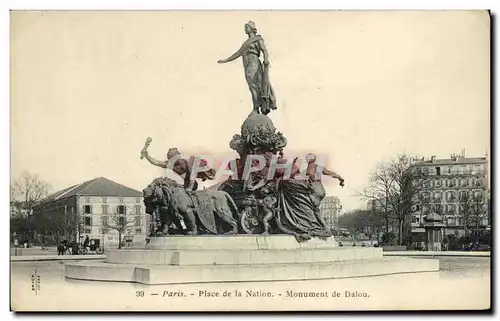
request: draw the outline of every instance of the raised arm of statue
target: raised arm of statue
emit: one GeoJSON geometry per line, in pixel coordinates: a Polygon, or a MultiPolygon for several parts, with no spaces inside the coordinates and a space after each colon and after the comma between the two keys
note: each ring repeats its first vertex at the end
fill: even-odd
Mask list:
{"type": "Polygon", "coordinates": [[[163,168],[167,168],[167,162],[163,161],[156,160],[156,159],[152,157],[146,152],[143,153],[143,154],[146,159],[153,165],[163,168]]]}
{"type": "Polygon", "coordinates": [[[340,175],[335,172],[332,171],[326,168],[323,168],[323,175],[330,176],[330,177],[338,179],[340,182],[340,186],[344,186],[344,180],[340,175]]]}
{"type": "MultiPolygon", "coordinates": [[[[249,37],[236,52],[227,58],[222,60],[219,60],[218,63],[221,63],[219,64],[230,62],[235,60],[245,54],[250,45],[259,42],[260,45],[261,40],[263,45],[262,36],[253,34],[249,36],[249,37]]],[[[265,49],[265,44],[264,47],[265,49]]]]}
{"type": "Polygon", "coordinates": [[[221,64],[233,61],[240,57],[241,56],[243,51],[243,47],[236,52],[227,58],[222,60],[219,60],[218,63],[221,64]]]}

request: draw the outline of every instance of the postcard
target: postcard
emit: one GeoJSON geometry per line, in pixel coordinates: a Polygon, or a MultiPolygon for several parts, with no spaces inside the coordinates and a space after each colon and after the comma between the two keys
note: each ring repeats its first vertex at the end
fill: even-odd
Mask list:
{"type": "Polygon", "coordinates": [[[11,11],[10,76],[11,99],[10,302],[12,311],[371,311],[484,310],[491,309],[490,78],[490,11],[41,11],[11,11]]]}

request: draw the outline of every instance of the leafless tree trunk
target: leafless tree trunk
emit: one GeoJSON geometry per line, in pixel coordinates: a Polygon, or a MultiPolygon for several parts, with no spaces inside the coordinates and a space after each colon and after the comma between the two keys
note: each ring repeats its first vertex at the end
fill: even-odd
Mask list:
{"type": "Polygon", "coordinates": [[[413,204],[418,203],[418,197],[423,179],[423,173],[416,171],[412,166],[412,159],[403,153],[397,158],[379,165],[376,168],[370,175],[368,186],[365,189],[360,195],[370,199],[382,206],[386,233],[388,233],[391,220],[395,220],[393,226],[397,231],[397,241],[399,245],[403,244],[404,238],[404,227],[411,217],[413,204]]]}
{"type": "Polygon", "coordinates": [[[466,237],[469,233],[470,235],[469,226],[470,226],[475,228],[475,232],[479,231],[482,221],[488,216],[487,206],[487,202],[486,198],[482,195],[478,196],[466,194],[460,197],[460,205],[463,218],[464,228],[464,233],[466,237]]]}
{"type": "Polygon", "coordinates": [[[11,184],[11,204],[16,210],[18,216],[27,216],[30,225],[29,232],[29,241],[33,241],[34,233],[33,208],[38,202],[48,195],[50,188],[49,184],[42,180],[36,175],[33,175],[25,172],[15,181],[11,184]]]}
{"type": "Polygon", "coordinates": [[[118,244],[118,249],[122,249],[122,237],[125,232],[133,226],[135,225],[135,217],[133,214],[131,209],[125,206],[125,213],[119,213],[115,210],[111,215],[106,216],[105,224],[102,224],[104,228],[115,230],[118,232],[119,243],[118,244]]]}
{"type": "Polygon", "coordinates": [[[365,199],[372,201],[372,210],[380,212],[383,220],[385,233],[389,233],[391,222],[390,201],[389,203],[391,185],[393,184],[392,178],[389,173],[387,164],[383,163],[376,167],[376,169],[370,174],[368,186],[364,188],[364,190],[358,194],[365,199]]]}

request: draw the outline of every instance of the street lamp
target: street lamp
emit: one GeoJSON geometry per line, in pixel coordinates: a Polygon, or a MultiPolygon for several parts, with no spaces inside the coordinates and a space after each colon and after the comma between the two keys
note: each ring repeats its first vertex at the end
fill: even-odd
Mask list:
{"type": "Polygon", "coordinates": [[[104,227],[101,227],[102,243],[102,247],[104,250],[105,241],[105,237],[106,231],[104,227]]]}

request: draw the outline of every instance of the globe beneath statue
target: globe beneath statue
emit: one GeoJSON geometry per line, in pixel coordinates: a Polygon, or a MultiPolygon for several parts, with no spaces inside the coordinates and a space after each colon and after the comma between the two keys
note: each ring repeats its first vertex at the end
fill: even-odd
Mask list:
{"type": "Polygon", "coordinates": [[[261,114],[255,114],[257,113],[249,115],[247,118],[243,123],[241,127],[241,128],[242,133],[250,132],[254,132],[258,131],[259,128],[265,128],[274,133],[276,129],[272,121],[268,116],[261,114]]]}
{"type": "Polygon", "coordinates": [[[274,154],[282,152],[287,143],[286,138],[281,133],[277,131],[272,121],[268,116],[261,114],[253,113],[248,116],[241,126],[241,134],[234,135],[230,143],[231,149],[236,150],[243,160],[248,154],[264,154],[269,152],[274,154]]]}

